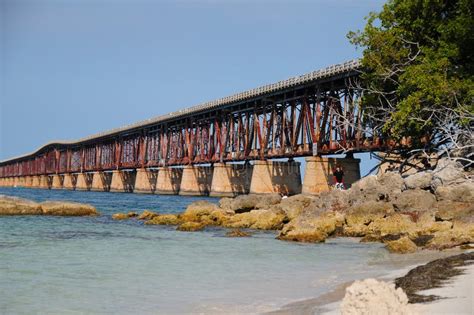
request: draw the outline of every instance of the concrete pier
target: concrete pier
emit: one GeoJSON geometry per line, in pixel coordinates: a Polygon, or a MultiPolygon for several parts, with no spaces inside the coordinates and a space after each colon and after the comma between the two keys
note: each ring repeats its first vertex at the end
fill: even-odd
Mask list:
{"type": "Polygon", "coordinates": [[[333,171],[337,165],[341,166],[344,173],[344,177],[343,181],[346,188],[350,188],[354,182],[360,179],[360,159],[348,158],[334,158],[312,157],[307,157],[306,160],[305,176],[304,177],[302,193],[305,194],[318,194],[322,192],[329,191],[335,183],[333,177],[333,171]]]}
{"type": "Polygon", "coordinates": [[[47,175],[40,175],[39,188],[44,189],[49,189],[50,185],[49,187],[49,176],[47,175]]]}
{"type": "Polygon", "coordinates": [[[110,190],[112,192],[133,192],[133,186],[135,181],[135,177],[136,173],[133,171],[126,171],[114,170],[112,173],[112,177],[111,181],[110,190]]]}
{"type": "Polygon", "coordinates": [[[54,174],[52,177],[52,183],[51,188],[54,189],[62,189],[63,187],[63,176],[58,174],[54,174]]]}
{"type": "Polygon", "coordinates": [[[74,190],[75,188],[77,176],[77,174],[64,174],[63,184],[63,188],[65,189],[74,190]]]}
{"type": "Polygon", "coordinates": [[[31,186],[32,188],[32,176],[26,176],[25,178],[24,187],[30,188],[31,186]]]}
{"type": "Polygon", "coordinates": [[[77,190],[89,191],[91,189],[92,179],[92,174],[86,173],[80,173],[78,174],[77,175],[77,179],[75,187],[76,191],[77,190]]]}
{"type": "Polygon", "coordinates": [[[179,168],[163,167],[158,168],[158,175],[157,177],[155,193],[160,194],[178,194],[180,189],[181,182],[183,173],[183,169],[179,168]]]}
{"type": "Polygon", "coordinates": [[[34,188],[39,188],[40,186],[40,176],[36,175],[34,175],[33,177],[32,175],[32,180],[31,187],[34,188]]]}
{"type": "Polygon", "coordinates": [[[157,172],[155,171],[148,170],[144,168],[141,168],[136,170],[136,175],[135,179],[134,190],[133,191],[137,193],[154,193],[154,192],[156,188],[157,172]]]}
{"type": "Polygon", "coordinates": [[[301,178],[300,163],[293,161],[283,162],[285,161],[254,161],[253,169],[250,187],[250,193],[256,194],[275,193],[280,193],[286,195],[292,195],[301,193],[301,178]]]}
{"type": "Polygon", "coordinates": [[[213,166],[213,172],[210,196],[217,197],[232,197],[241,194],[247,194],[250,189],[250,184],[253,166],[249,164],[233,164],[215,163],[213,166]]]}
{"type": "Polygon", "coordinates": [[[111,182],[112,173],[108,172],[94,172],[92,176],[91,191],[109,191],[111,182]]]}
{"type": "Polygon", "coordinates": [[[213,174],[213,170],[211,166],[198,166],[186,165],[183,169],[183,173],[180,187],[179,191],[179,195],[187,195],[204,196],[209,195],[211,188],[213,174]]]}

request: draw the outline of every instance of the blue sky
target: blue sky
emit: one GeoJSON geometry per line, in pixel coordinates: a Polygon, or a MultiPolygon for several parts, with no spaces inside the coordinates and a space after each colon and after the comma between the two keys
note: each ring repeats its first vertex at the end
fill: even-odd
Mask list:
{"type": "Polygon", "coordinates": [[[91,0],[63,1],[44,0],[40,1],[0,0],[0,160],[32,151],[48,141],[62,139],[75,139],[179,109],[314,70],[360,56],[361,52],[350,45],[346,37],[348,31],[362,28],[366,14],[382,7],[383,1],[368,0],[262,1],[225,1],[209,0],[197,1],[91,0]]]}

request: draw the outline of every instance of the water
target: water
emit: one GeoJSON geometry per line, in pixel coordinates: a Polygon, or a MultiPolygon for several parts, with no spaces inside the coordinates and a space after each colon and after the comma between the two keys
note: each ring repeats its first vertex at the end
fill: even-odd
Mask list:
{"type": "Polygon", "coordinates": [[[380,275],[393,268],[400,256],[388,254],[381,244],[361,244],[352,239],[334,239],[324,244],[302,244],[277,241],[273,232],[256,232],[251,238],[225,238],[225,229],[211,228],[195,233],[179,232],[168,226],[148,226],[137,220],[115,221],[110,218],[113,213],[148,209],[164,213],[182,212],[191,201],[206,199],[216,203],[218,199],[171,196],[43,190],[15,188],[0,188],[0,194],[14,195],[39,201],[50,200],[69,200],[93,204],[102,214],[97,217],[58,217],[24,216],[0,217],[0,313],[11,314],[53,313],[58,314],[152,314],[211,313],[258,313],[278,308],[292,301],[317,296],[348,280],[380,275]]]}

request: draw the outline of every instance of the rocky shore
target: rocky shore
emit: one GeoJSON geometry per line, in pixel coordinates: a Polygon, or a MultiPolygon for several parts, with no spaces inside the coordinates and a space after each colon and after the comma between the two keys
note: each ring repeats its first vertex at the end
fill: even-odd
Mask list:
{"type": "Polygon", "coordinates": [[[0,216],[17,215],[39,215],[62,216],[88,216],[99,215],[98,211],[93,206],[86,204],[70,202],[52,201],[39,203],[29,200],[21,198],[0,195],[0,216]]]}
{"type": "Polygon", "coordinates": [[[355,183],[351,189],[343,191],[337,190],[324,193],[318,196],[304,195],[297,195],[282,199],[279,194],[265,195],[244,195],[233,198],[222,198],[217,205],[206,201],[193,202],[182,214],[159,214],[148,211],[139,216],[134,213],[113,215],[115,219],[124,219],[134,217],[145,220],[147,225],[176,225],[179,231],[199,231],[208,226],[218,226],[235,229],[278,230],[278,239],[287,241],[308,242],[324,242],[328,237],[337,236],[362,237],[361,242],[383,242],[391,252],[402,253],[414,252],[420,249],[444,249],[462,245],[467,246],[474,241],[474,182],[471,173],[465,171],[460,164],[449,160],[440,160],[435,169],[421,172],[406,177],[394,172],[389,172],[376,176],[368,176],[355,183]]]}

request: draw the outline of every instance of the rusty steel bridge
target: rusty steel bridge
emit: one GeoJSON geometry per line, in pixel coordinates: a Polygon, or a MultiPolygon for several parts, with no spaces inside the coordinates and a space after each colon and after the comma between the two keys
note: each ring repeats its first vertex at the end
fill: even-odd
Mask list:
{"type": "Polygon", "coordinates": [[[0,162],[0,177],[46,175],[145,168],[150,169],[167,166],[204,164],[220,162],[258,160],[323,155],[344,152],[356,152],[381,150],[385,144],[381,136],[368,131],[361,106],[361,91],[353,87],[354,80],[359,76],[360,61],[355,60],[261,87],[123,127],[74,141],[60,141],[48,143],[34,152],[0,162]]]}

